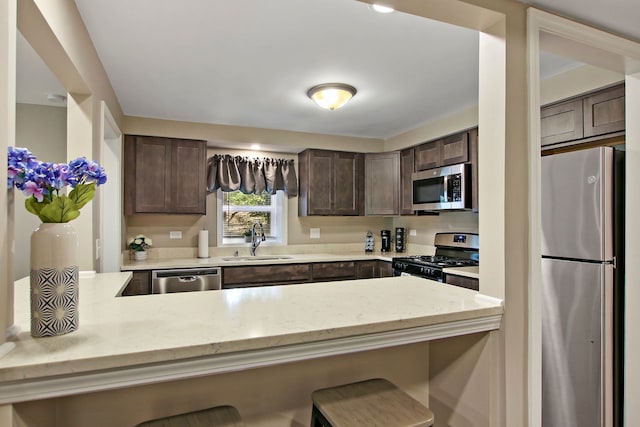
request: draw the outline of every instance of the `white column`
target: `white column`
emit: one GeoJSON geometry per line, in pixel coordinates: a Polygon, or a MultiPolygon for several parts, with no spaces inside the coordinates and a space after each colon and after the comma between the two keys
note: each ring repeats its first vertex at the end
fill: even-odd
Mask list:
{"type": "MultiPolygon", "coordinates": [[[[67,101],[67,161],[83,156],[92,161],[94,157],[93,144],[92,103],[92,96],[74,94],[69,94],[67,101]]],[[[78,233],[80,247],[79,258],[79,264],[80,270],[94,270],[93,213],[93,203],[88,203],[82,208],[80,216],[71,223],[78,233]]]]}
{"type": "Polygon", "coordinates": [[[640,182],[640,120],[640,72],[626,76],[626,111],[626,160],[625,217],[626,236],[625,247],[625,325],[625,379],[624,426],[631,426],[640,425],[640,407],[637,403],[640,399],[640,367],[637,362],[640,351],[640,333],[637,326],[640,322],[640,312],[637,308],[637,304],[640,299],[640,284],[637,279],[640,275],[640,263],[634,261],[640,258],[640,246],[636,243],[640,234],[640,223],[637,218],[640,207],[640,194],[637,187],[640,182]]]}
{"type": "MultiPolygon", "coordinates": [[[[5,166],[7,162],[7,146],[13,145],[15,138],[15,130],[16,46],[16,0],[0,0],[0,165],[0,183],[5,188],[7,177],[7,170],[5,166]]],[[[3,189],[0,194],[0,312],[0,344],[6,341],[5,332],[13,323],[13,203],[8,197],[8,192],[3,189]]]]}

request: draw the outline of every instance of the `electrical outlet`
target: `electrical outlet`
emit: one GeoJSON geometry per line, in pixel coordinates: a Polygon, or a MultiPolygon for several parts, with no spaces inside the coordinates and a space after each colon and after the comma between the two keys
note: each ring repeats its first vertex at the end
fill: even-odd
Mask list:
{"type": "Polygon", "coordinates": [[[310,238],[313,239],[319,239],[320,237],[320,228],[310,228],[310,238]]]}
{"type": "Polygon", "coordinates": [[[170,239],[182,239],[182,232],[180,231],[170,231],[169,236],[170,239]]]}
{"type": "Polygon", "coordinates": [[[410,229],[410,233],[409,231],[410,236],[417,236],[417,230],[413,229],[410,229]]]}
{"type": "Polygon", "coordinates": [[[97,238],[95,242],[95,257],[97,261],[100,258],[101,254],[101,239],[97,238]]]}

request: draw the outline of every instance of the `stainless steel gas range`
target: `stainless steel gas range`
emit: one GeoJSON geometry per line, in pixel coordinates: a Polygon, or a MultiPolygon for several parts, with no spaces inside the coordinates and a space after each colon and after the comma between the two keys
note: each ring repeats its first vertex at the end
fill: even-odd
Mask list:
{"type": "Polygon", "coordinates": [[[394,257],[392,261],[392,265],[395,276],[406,275],[416,276],[442,282],[443,280],[443,269],[453,267],[477,266],[479,263],[479,235],[470,233],[437,233],[435,236],[435,255],[398,257],[394,257]]]}

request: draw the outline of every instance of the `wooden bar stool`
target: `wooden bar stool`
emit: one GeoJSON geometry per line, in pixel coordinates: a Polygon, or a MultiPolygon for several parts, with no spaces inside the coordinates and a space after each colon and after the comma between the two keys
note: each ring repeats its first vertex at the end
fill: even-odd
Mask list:
{"type": "Polygon", "coordinates": [[[434,424],[434,415],[432,411],[385,379],[372,379],[359,382],[317,390],[312,393],[313,409],[312,407],[311,427],[428,427],[434,424]]]}
{"type": "Polygon", "coordinates": [[[244,427],[245,425],[242,421],[240,416],[236,408],[232,406],[220,406],[212,408],[153,420],[138,424],[136,427],[244,427]]]}

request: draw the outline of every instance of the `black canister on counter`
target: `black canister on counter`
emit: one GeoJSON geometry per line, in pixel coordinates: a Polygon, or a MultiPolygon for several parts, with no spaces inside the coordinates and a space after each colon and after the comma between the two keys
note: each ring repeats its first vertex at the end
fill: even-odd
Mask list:
{"type": "Polygon", "coordinates": [[[391,231],[389,230],[381,230],[381,251],[384,252],[389,252],[391,247],[391,231]]]}
{"type": "Polygon", "coordinates": [[[397,252],[401,253],[405,251],[406,247],[406,229],[403,227],[396,227],[395,230],[395,252],[397,252]]]}

